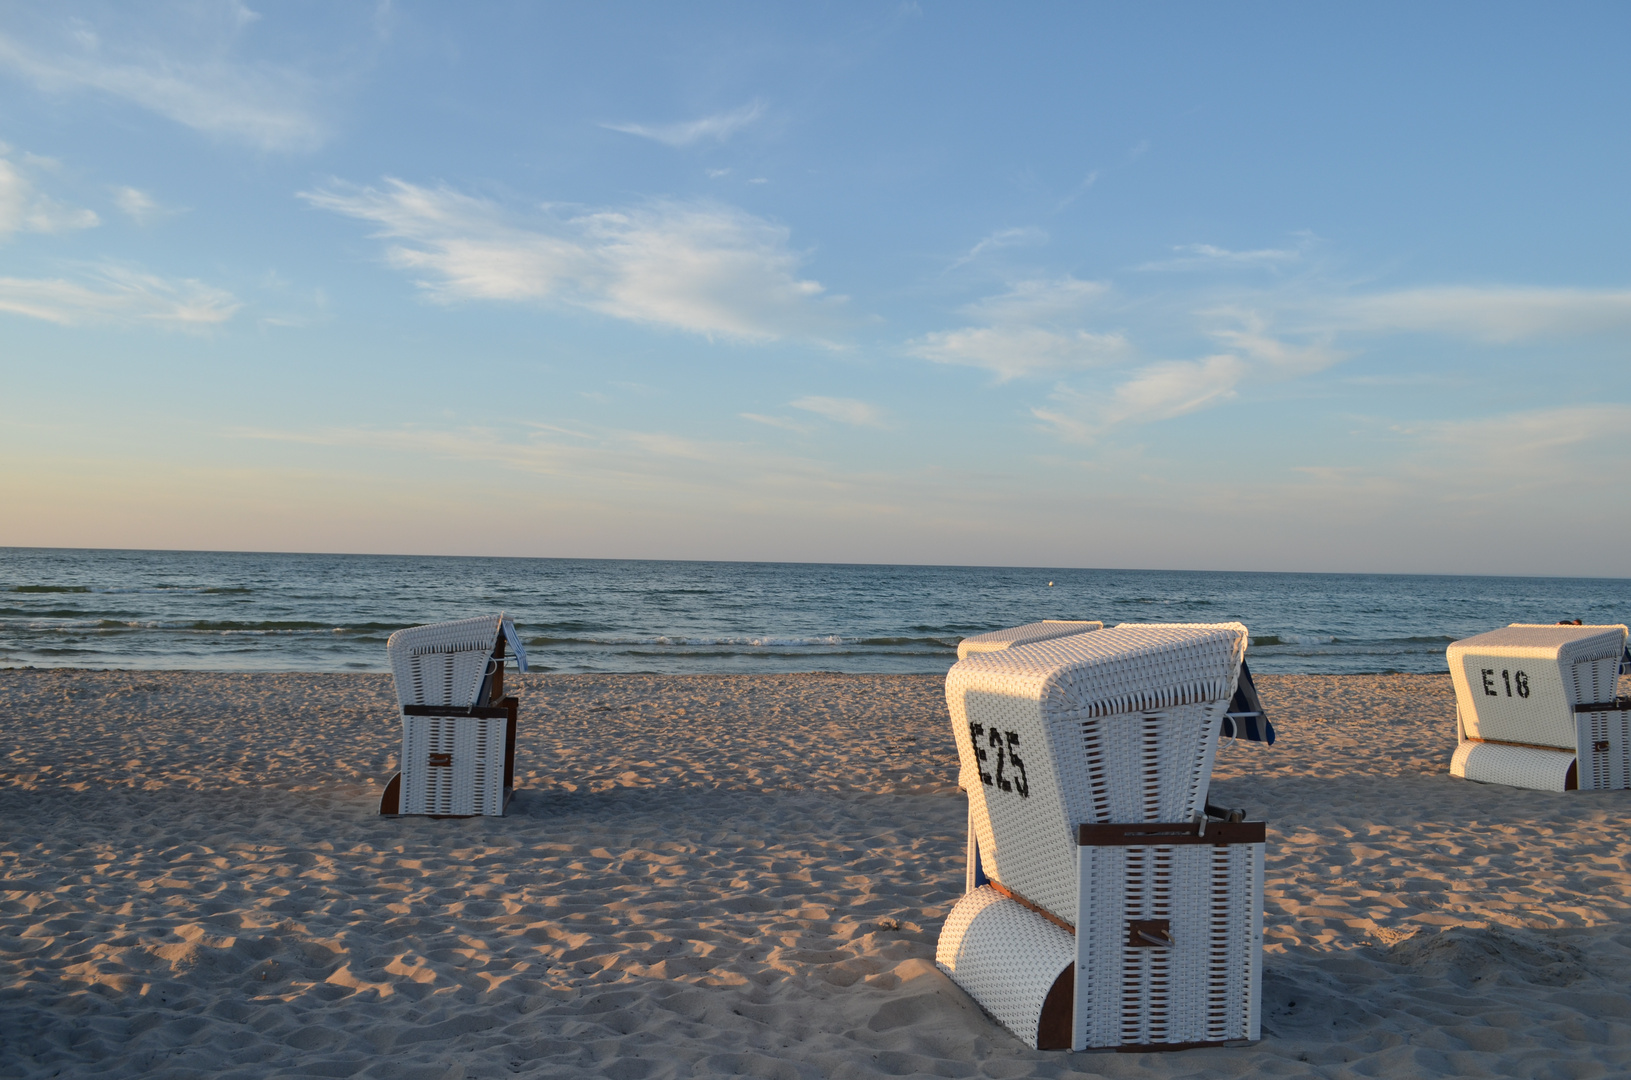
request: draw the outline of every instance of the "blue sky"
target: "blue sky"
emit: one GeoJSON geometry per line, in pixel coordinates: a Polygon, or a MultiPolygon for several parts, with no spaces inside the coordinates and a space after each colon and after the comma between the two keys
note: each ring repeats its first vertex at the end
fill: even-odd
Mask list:
{"type": "Polygon", "coordinates": [[[1631,575],[1626,434],[1631,428],[1630,8],[1620,5],[840,4],[836,5],[200,4],[0,7],[0,505],[0,544],[1289,570],[1631,575]]]}

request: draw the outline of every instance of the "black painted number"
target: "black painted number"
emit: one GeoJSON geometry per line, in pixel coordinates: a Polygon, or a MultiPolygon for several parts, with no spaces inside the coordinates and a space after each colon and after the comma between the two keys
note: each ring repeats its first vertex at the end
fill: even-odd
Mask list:
{"type": "Polygon", "coordinates": [[[971,722],[969,726],[971,741],[977,761],[976,765],[982,785],[989,786],[993,785],[993,779],[990,773],[986,772],[983,766],[988,760],[988,753],[981,745],[982,737],[984,733],[983,725],[971,722]]]}
{"type": "MultiPolygon", "coordinates": [[[[1523,670],[1500,670],[1501,684],[1505,690],[1505,697],[1514,697],[1514,684],[1516,687],[1516,696],[1527,699],[1530,695],[1529,676],[1523,670]]],[[[1481,681],[1485,696],[1502,696],[1494,680],[1495,673],[1494,669],[1480,669],[1481,681]]]]}
{"type": "Polygon", "coordinates": [[[1013,791],[1013,784],[1005,776],[1005,766],[1006,753],[1003,743],[1003,733],[993,728],[989,734],[989,746],[996,751],[997,757],[995,776],[996,786],[1005,791],[1013,791]]]}
{"type": "Polygon", "coordinates": [[[993,728],[988,731],[980,724],[970,723],[969,729],[979,775],[983,785],[998,788],[1006,792],[1017,792],[1021,798],[1028,798],[1029,790],[1028,777],[1025,765],[1018,752],[1020,741],[1018,733],[993,728]],[[991,751],[995,751],[995,774],[985,772],[984,765],[991,761],[991,751]],[[1010,775],[1009,768],[1017,771],[1017,776],[1010,775]]]}
{"type": "Polygon", "coordinates": [[[1015,788],[1022,798],[1027,798],[1029,790],[1025,766],[1018,752],[1019,740],[1018,734],[1013,732],[1007,732],[1006,737],[1008,748],[1009,763],[1018,770],[1019,776],[1014,782],[1015,788]]]}

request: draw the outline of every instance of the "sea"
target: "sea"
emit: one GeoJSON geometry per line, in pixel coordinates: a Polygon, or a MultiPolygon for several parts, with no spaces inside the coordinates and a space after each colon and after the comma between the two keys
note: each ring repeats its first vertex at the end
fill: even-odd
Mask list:
{"type": "Polygon", "coordinates": [[[944,673],[964,636],[1048,618],[1136,622],[1244,622],[1250,630],[1249,664],[1258,673],[1445,672],[1445,646],[1459,638],[1514,622],[1624,623],[1631,619],[1631,579],[1276,573],[1017,567],[987,567],[0,548],[0,666],[229,671],[385,671],[387,636],[405,626],[506,611],[523,635],[533,670],[552,672],[745,673],[944,673]]]}

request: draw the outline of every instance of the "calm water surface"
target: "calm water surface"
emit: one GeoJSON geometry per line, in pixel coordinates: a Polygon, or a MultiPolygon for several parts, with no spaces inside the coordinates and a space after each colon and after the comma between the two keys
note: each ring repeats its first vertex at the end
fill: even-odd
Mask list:
{"type": "Polygon", "coordinates": [[[565,672],[945,672],[963,636],[1043,618],[1076,618],[1121,621],[1243,621],[1252,631],[1251,665],[1258,672],[1443,672],[1445,645],[1458,638],[1516,621],[1621,623],[1631,620],[1631,580],[1154,571],[176,552],[0,548],[0,666],[306,671],[385,670],[385,637],[402,626],[506,610],[522,630],[536,669],[565,672]]]}

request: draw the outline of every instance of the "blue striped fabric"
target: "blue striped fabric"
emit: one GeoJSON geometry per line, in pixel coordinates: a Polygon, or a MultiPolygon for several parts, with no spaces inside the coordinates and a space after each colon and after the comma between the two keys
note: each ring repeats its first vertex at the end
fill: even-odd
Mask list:
{"type": "Polygon", "coordinates": [[[1242,660],[1236,693],[1231,700],[1220,730],[1220,738],[1241,738],[1270,745],[1274,743],[1276,736],[1263,708],[1247,664],[1242,660]]]}

